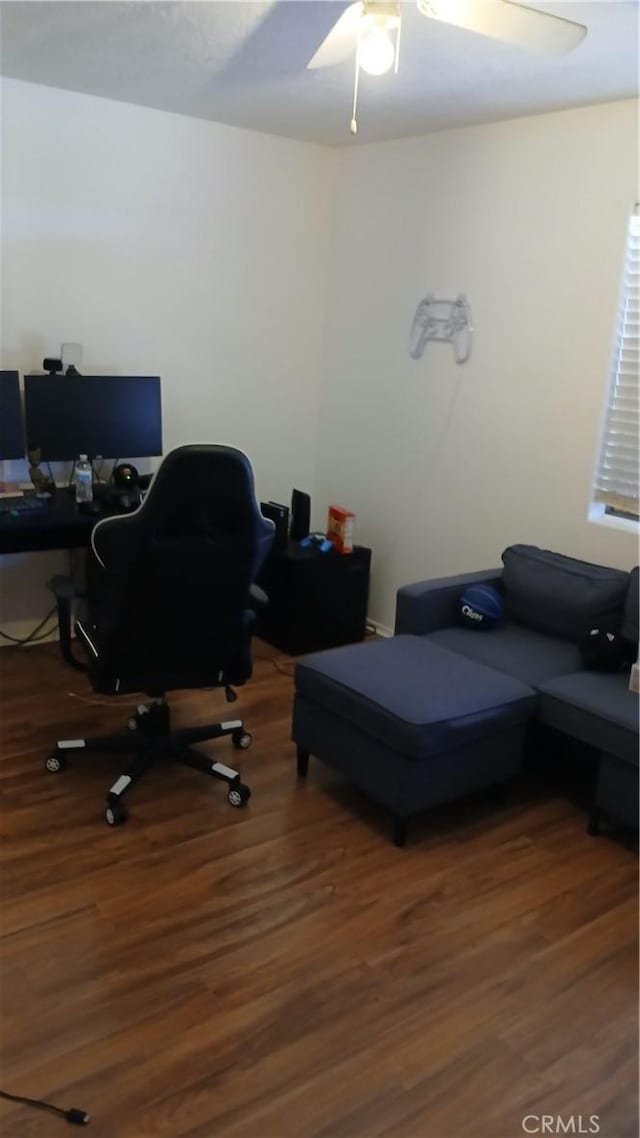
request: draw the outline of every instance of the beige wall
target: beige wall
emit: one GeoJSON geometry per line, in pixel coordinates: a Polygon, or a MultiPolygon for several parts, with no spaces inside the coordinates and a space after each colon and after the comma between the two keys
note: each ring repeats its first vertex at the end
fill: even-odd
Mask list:
{"type": "MultiPolygon", "coordinates": [[[[110,374],[159,374],[163,377],[164,449],[192,441],[223,442],[241,447],[252,456],[260,495],[286,501],[294,484],[313,491],[317,413],[327,272],[327,231],[335,155],[326,149],[106,100],[8,80],[2,85],[2,366],[26,372],[40,367],[43,355],[58,352],[62,341],[80,341],[84,348],[83,371],[110,374]]],[[[20,635],[46,612],[52,600],[44,585],[51,572],[65,567],[63,556],[38,554],[0,559],[1,618],[4,629],[20,635]]],[[[25,464],[13,465],[4,475],[27,475],[25,464]]]]}
{"type": "MultiPolygon", "coordinates": [[[[357,539],[374,547],[371,616],[391,627],[396,589],[408,580],[495,565],[507,543],[525,541],[626,568],[638,560],[636,535],[587,522],[591,483],[608,379],[627,217],[637,195],[638,105],[623,102],[335,152],[159,112],[13,81],[3,82],[1,366],[32,370],[65,339],[84,343],[85,371],[159,373],[163,376],[165,448],[198,438],[235,443],[252,454],[261,496],[287,501],[293,484],[313,492],[313,524],[324,527],[327,503],[336,501],[357,511],[357,539]],[[471,360],[457,367],[448,345],[431,344],[417,363],[408,356],[408,332],[417,301],[430,290],[439,295],[469,294],[475,330],[471,360]]],[[[46,579],[65,565],[62,555],[37,554],[0,560],[1,623],[9,632],[27,632],[49,607],[46,579]]]]}
{"type": "Polygon", "coordinates": [[[374,574],[370,609],[373,619],[392,626],[396,588],[411,580],[499,564],[504,546],[520,541],[627,568],[637,561],[637,536],[587,522],[593,470],[609,373],[627,219],[637,195],[637,105],[623,102],[362,147],[341,155],[336,201],[317,477],[317,503],[336,500],[357,512],[357,539],[374,547],[374,574]],[[457,367],[450,346],[430,343],[419,363],[408,356],[408,333],[416,303],[429,291],[444,297],[467,292],[476,329],[470,362],[457,367]]]}

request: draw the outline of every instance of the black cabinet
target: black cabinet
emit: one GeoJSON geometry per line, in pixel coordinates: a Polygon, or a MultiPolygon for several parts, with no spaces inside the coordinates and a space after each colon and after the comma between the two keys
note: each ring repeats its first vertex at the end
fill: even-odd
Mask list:
{"type": "Polygon", "coordinates": [[[257,583],[269,595],[269,603],[257,613],[256,635],[288,654],[297,655],[363,640],[365,634],[371,555],[371,549],[356,545],[352,554],[303,549],[291,543],[286,551],[272,553],[264,566],[257,583]]]}

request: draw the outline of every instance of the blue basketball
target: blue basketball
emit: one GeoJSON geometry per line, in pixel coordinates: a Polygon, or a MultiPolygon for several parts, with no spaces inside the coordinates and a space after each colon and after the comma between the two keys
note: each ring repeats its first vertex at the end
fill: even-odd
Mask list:
{"type": "Polygon", "coordinates": [[[501,594],[493,587],[482,584],[476,584],[468,587],[463,593],[460,599],[459,610],[460,621],[466,626],[478,630],[490,630],[500,625],[504,619],[504,606],[501,594]]]}

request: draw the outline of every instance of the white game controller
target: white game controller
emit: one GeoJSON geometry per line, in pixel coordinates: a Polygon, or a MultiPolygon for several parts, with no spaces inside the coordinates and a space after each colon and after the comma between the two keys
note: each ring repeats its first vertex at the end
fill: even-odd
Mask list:
{"type": "Polygon", "coordinates": [[[421,358],[427,343],[431,341],[448,342],[452,344],[456,363],[463,363],[467,361],[471,352],[472,335],[471,312],[466,296],[460,293],[455,300],[438,300],[433,294],[429,294],[418,304],[411,329],[409,351],[412,358],[417,360],[421,358]]]}

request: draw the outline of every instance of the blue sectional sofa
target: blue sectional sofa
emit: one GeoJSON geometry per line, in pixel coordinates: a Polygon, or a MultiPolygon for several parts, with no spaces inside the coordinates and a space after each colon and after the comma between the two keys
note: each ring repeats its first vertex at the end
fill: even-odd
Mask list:
{"type": "Polygon", "coordinates": [[[639,572],[637,567],[629,574],[522,545],[505,551],[503,569],[407,586],[399,591],[397,600],[396,633],[412,632],[472,659],[490,665],[522,680],[538,693],[537,720],[601,751],[598,783],[590,821],[590,831],[596,833],[602,813],[629,825],[638,823],[638,697],[628,688],[628,670],[613,675],[584,669],[579,645],[589,629],[598,626],[619,631],[628,642],[637,646],[639,638],[639,572]],[[462,588],[476,582],[490,583],[504,593],[508,619],[502,627],[484,635],[458,625],[457,604],[462,588]]]}
{"type": "Polygon", "coordinates": [[[629,646],[629,656],[636,657],[639,637],[638,568],[629,573],[584,562],[522,544],[504,550],[503,568],[411,584],[398,590],[395,635],[391,640],[346,647],[308,657],[297,664],[292,736],[298,747],[298,774],[305,777],[310,753],[325,761],[393,811],[395,844],[404,844],[407,818],[428,807],[482,787],[500,784],[516,772],[521,762],[525,732],[531,723],[542,723],[597,749],[600,754],[598,782],[588,828],[595,834],[603,815],[625,824],[638,824],[638,696],[628,690],[629,667],[613,675],[584,669],[581,644],[592,627],[617,632],[629,646]],[[502,594],[507,620],[488,632],[460,624],[461,593],[474,583],[490,584],[502,594]]]}

